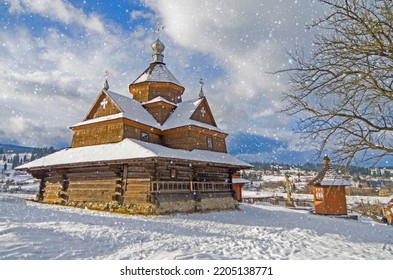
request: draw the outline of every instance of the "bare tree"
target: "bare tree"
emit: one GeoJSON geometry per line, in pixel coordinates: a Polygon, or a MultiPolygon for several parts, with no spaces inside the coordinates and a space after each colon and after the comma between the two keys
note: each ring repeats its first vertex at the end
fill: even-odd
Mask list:
{"type": "Polygon", "coordinates": [[[393,8],[393,0],[319,0],[330,8],[329,14],[320,19],[310,27],[319,29],[321,35],[316,35],[313,44],[314,48],[309,57],[305,57],[299,52],[289,54],[294,62],[295,67],[282,70],[276,73],[288,72],[292,86],[289,91],[284,93],[284,98],[288,103],[284,112],[298,119],[296,130],[319,145],[320,152],[331,147],[335,153],[336,159],[349,163],[354,160],[355,155],[361,155],[363,160],[373,160],[374,164],[384,156],[393,154],[393,8]]]}

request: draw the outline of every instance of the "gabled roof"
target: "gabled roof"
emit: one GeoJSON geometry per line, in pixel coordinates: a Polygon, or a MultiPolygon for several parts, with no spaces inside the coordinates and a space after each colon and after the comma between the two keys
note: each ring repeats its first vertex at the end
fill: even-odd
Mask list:
{"type": "Polygon", "coordinates": [[[182,87],[183,87],[180,83],[169,70],[164,63],[159,63],[155,62],[157,63],[151,63],[149,67],[133,82],[130,84],[136,84],[144,82],[168,82],[173,83],[182,87]]]}
{"type": "Polygon", "coordinates": [[[177,107],[162,126],[162,129],[165,130],[191,125],[193,125],[224,133],[222,130],[217,127],[208,124],[193,120],[191,118],[194,113],[205,98],[199,98],[191,100],[182,102],[177,104],[177,107]]]}
{"type": "Polygon", "coordinates": [[[342,177],[333,170],[330,167],[325,173],[323,177],[319,182],[321,186],[349,186],[353,185],[353,181],[342,177]]]}
{"type": "MultiPolygon", "coordinates": [[[[126,96],[107,90],[103,89],[100,95],[104,94],[114,102],[117,107],[121,110],[121,113],[85,120],[70,127],[75,127],[99,122],[121,118],[126,118],[148,126],[162,130],[166,130],[192,125],[224,133],[222,130],[214,126],[201,122],[193,120],[191,118],[195,111],[204,99],[200,98],[182,102],[174,105],[178,106],[162,126],[154,118],[142,105],[144,105],[130,97],[126,96]]],[[[172,104],[174,104],[160,97],[157,97],[154,102],[162,101],[172,104]]],[[[99,98],[95,101],[98,102],[99,98]]]]}
{"type": "Polygon", "coordinates": [[[116,103],[124,114],[124,117],[135,121],[141,123],[154,127],[160,126],[151,114],[142,107],[140,103],[132,98],[122,95],[109,91],[105,91],[110,98],[116,103]]]}
{"type": "Polygon", "coordinates": [[[144,159],[151,158],[159,158],[176,159],[201,162],[206,162],[241,168],[250,168],[252,166],[226,153],[215,152],[202,150],[196,150],[190,151],[165,147],[160,145],[127,138],[117,143],[106,144],[65,149],[28,163],[18,167],[19,170],[25,170],[38,168],[71,165],[77,166],[96,164],[103,164],[115,161],[144,159]]]}
{"type": "Polygon", "coordinates": [[[114,102],[117,107],[121,110],[121,113],[110,115],[92,119],[85,120],[76,124],[70,127],[74,127],[107,120],[121,118],[123,117],[152,127],[158,127],[160,126],[151,114],[143,108],[139,102],[130,97],[125,96],[108,90],[103,89],[100,95],[103,93],[114,102]]]}
{"type": "Polygon", "coordinates": [[[319,172],[315,178],[308,183],[308,185],[315,185],[315,184],[323,186],[340,186],[342,187],[349,186],[353,185],[353,181],[350,179],[343,178],[343,177],[333,170],[330,164],[325,164],[323,170],[319,172]]]}
{"type": "Polygon", "coordinates": [[[200,97],[202,100],[195,111],[191,117],[192,120],[198,121],[206,123],[215,127],[217,127],[214,117],[212,113],[209,105],[207,101],[206,97],[202,96],[204,97],[200,97]]]}

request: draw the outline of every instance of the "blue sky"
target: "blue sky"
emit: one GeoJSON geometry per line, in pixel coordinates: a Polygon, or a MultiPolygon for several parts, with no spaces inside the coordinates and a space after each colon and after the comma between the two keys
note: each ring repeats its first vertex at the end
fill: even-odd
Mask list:
{"type": "MultiPolygon", "coordinates": [[[[0,143],[11,143],[30,146],[54,146],[58,148],[69,146],[72,135],[68,127],[83,119],[103,86],[105,69],[109,71],[109,83],[112,91],[128,95],[128,85],[142,73],[151,61],[151,44],[158,36],[153,32],[158,22],[164,26],[159,38],[167,45],[164,53],[167,66],[186,89],[183,100],[197,97],[199,90],[199,79],[203,78],[205,85],[204,91],[212,108],[218,125],[232,135],[243,134],[253,134],[278,144],[271,148],[290,150],[296,153],[307,151],[311,148],[291,132],[292,120],[277,112],[284,107],[280,93],[288,88],[287,77],[273,75],[269,72],[287,67],[291,63],[284,50],[304,49],[308,53],[314,33],[305,27],[322,14],[324,7],[314,1],[285,0],[203,1],[198,0],[84,1],[42,0],[12,0],[0,2],[0,60],[2,64],[0,83],[3,89],[0,98],[0,143]]],[[[244,157],[262,161],[271,152],[263,148],[263,153],[249,154],[244,157]]]]}

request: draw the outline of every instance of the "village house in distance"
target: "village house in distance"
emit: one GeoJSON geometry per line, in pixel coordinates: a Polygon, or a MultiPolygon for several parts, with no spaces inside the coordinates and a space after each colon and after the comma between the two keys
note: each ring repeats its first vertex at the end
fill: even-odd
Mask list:
{"type": "Polygon", "coordinates": [[[40,180],[39,192],[36,197],[36,201],[100,210],[134,214],[157,214],[234,209],[238,206],[235,197],[241,197],[240,193],[242,181],[238,179],[238,170],[249,169],[250,165],[235,158],[228,154],[225,141],[227,134],[218,128],[202,88],[193,100],[183,101],[182,96],[185,89],[169,70],[164,62],[164,44],[158,39],[152,45],[152,61],[148,68],[134,81],[129,85],[130,96],[126,96],[111,92],[107,81],[83,121],[72,126],[73,136],[71,147],[23,165],[17,168],[28,172],[40,180]]]}

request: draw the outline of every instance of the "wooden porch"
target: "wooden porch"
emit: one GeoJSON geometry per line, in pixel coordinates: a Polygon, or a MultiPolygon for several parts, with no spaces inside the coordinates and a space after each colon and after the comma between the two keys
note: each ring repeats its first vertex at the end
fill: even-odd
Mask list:
{"type": "Polygon", "coordinates": [[[203,193],[206,192],[230,192],[232,189],[232,183],[224,182],[207,182],[185,181],[152,181],[150,191],[152,193],[172,193],[191,192],[195,192],[195,191],[203,193]]]}

